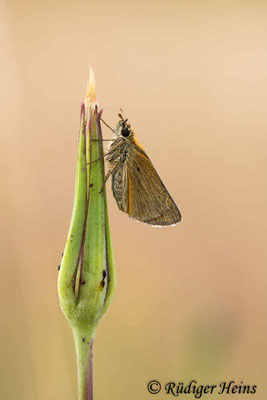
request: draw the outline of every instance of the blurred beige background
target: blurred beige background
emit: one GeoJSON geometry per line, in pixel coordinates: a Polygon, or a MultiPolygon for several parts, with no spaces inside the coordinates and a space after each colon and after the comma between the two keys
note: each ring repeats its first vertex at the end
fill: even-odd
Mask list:
{"type": "MultiPolygon", "coordinates": [[[[138,133],[138,139],[145,148],[166,185],[182,211],[184,222],[176,227],[157,229],[130,220],[118,210],[108,185],[109,212],[117,269],[117,291],[108,313],[98,327],[95,348],[95,400],[154,399],[145,389],[149,379],[158,379],[163,385],[170,380],[187,381],[194,379],[210,385],[229,380],[259,385],[253,399],[262,400],[266,398],[267,319],[266,314],[266,183],[267,3],[263,1],[204,1],[200,0],[136,1],[28,1],[10,0],[0,2],[1,87],[1,207],[0,248],[1,260],[1,350],[0,383],[2,399],[18,400],[76,399],[76,362],[71,330],[59,307],[57,295],[57,269],[65,243],[72,210],[80,103],[84,96],[88,72],[88,61],[92,64],[96,75],[98,100],[104,109],[104,119],[114,127],[121,106],[138,133]]],[[[249,395],[234,395],[235,400],[250,399],[249,395]]],[[[110,137],[109,129],[104,129],[104,137],[110,137]]],[[[166,399],[162,392],[154,398],[166,399]]]]}

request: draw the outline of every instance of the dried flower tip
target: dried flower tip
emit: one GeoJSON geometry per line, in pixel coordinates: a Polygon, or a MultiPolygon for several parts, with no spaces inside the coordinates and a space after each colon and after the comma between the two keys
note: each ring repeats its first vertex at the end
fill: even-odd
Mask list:
{"type": "Polygon", "coordinates": [[[96,91],[95,82],[95,78],[93,70],[91,66],[89,66],[89,77],[87,85],[86,95],[85,100],[86,107],[87,107],[91,104],[95,103],[96,99],[96,91]]]}

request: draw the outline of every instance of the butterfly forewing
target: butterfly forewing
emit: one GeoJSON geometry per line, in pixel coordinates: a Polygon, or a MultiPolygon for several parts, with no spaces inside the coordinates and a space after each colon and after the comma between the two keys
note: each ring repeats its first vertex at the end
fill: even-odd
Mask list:
{"type": "Polygon", "coordinates": [[[119,208],[123,211],[129,214],[129,216],[143,222],[153,225],[172,225],[181,221],[181,215],[175,203],[171,197],[145,152],[139,146],[135,145],[129,148],[128,152],[132,153],[125,160],[120,166],[113,176],[113,192],[118,204],[119,208]],[[121,188],[128,189],[123,191],[121,188]]]}

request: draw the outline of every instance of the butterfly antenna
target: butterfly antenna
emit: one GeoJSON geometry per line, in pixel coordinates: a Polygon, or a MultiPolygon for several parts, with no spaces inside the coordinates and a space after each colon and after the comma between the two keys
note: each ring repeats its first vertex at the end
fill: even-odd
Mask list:
{"type": "Polygon", "coordinates": [[[122,109],[120,107],[120,111],[118,115],[125,123],[127,120],[127,118],[126,120],[122,109]]]}

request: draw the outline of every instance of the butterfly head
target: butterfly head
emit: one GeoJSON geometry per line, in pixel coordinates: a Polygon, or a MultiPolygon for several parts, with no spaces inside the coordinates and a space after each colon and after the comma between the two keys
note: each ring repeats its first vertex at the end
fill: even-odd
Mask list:
{"type": "Polygon", "coordinates": [[[119,121],[117,124],[115,131],[116,135],[121,137],[124,138],[128,138],[133,135],[133,132],[131,128],[129,123],[128,122],[127,123],[128,119],[125,119],[121,113],[119,113],[120,120],[119,121]]]}

